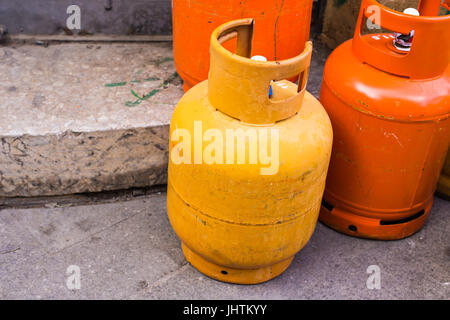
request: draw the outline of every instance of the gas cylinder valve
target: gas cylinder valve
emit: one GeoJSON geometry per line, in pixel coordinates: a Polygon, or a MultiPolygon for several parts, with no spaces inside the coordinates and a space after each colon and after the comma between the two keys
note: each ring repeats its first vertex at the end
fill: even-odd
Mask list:
{"type": "MultiPolygon", "coordinates": [[[[251,57],[251,60],[258,61],[266,62],[268,61],[266,57],[261,55],[255,55],[251,57]]],[[[269,85],[269,98],[273,97],[272,96],[272,87],[273,86],[269,85]]]]}
{"type": "MultiPolygon", "coordinates": [[[[412,41],[414,36],[414,30],[411,30],[409,34],[405,34],[394,32],[394,36],[395,38],[393,41],[394,46],[399,50],[404,51],[409,51],[411,46],[412,41]]],[[[414,8],[408,8],[403,11],[404,14],[406,14],[414,16],[418,16],[420,15],[418,10],[414,8]]]]}

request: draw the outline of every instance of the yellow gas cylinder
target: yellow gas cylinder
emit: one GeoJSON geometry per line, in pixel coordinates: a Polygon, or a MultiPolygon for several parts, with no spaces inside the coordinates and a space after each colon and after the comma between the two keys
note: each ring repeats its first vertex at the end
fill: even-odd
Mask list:
{"type": "Polygon", "coordinates": [[[450,150],[447,154],[446,160],[439,179],[437,189],[437,194],[443,198],[450,200],[450,150]]]}
{"type": "Polygon", "coordinates": [[[179,102],[171,119],[167,201],[168,216],[175,231],[181,240],[185,258],[197,269],[208,276],[226,282],[249,284],[264,282],[282,273],[290,264],[294,256],[307,242],[313,233],[318,217],[332,147],[332,128],[327,114],[318,100],[305,90],[312,49],[312,42],[307,42],[301,54],[288,60],[264,62],[250,59],[253,28],[253,19],[241,19],[224,24],[213,31],[211,38],[209,79],[200,83],[187,92],[179,102]],[[237,48],[234,54],[223,48],[222,43],[237,36],[237,48]],[[284,80],[300,74],[299,86],[284,80]]]}

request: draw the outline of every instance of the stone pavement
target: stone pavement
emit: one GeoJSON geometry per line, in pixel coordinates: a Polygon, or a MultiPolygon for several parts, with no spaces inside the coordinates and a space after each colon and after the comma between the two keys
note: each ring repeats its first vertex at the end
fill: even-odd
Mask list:
{"type": "Polygon", "coordinates": [[[279,277],[263,284],[248,286],[221,283],[204,276],[187,263],[183,257],[178,239],[171,228],[166,211],[166,196],[164,192],[99,203],[72,206],[67,201],[63,204],[49,202],[44,208],[0,209],[0,299],[243,299],[450,299],[450,202],[436,198],[429,221],[421,231],[406,239],[398,241],[376,241],[353,238],[338,233],[319,223],[309,243],[295,258],[291,266],[279,277]],[[367,268],[371,265],[379,266],[381,273],[381,289],[368,290],[366,284],[368,275],[367,268]],[[80,267],[80,289],[69,290],[66,283],[72,273],[66,274],[68,267],[74,265],[80,267]]]}
{"type": "MultiPolygon", "coordinates": [[[[0,283],[0,299],[291,299],[450,299],[450,202],[436,198],[429,221],[420,232],[404,240],[389,242],[358,239],[339,234],[319,223],[308,245],[297,255],[289,269],[279,277],[263,284],[250,286],[226,284],[207,278],[186,263],[180,248],[180,244],[167,219],[165,192],[151,193],[137,189],[125,196],[111,197],[108,192],[41,198],[12,198],[8,197],[68,194],[78,192],[124,189],[166,183],[168,126],[173,108],[181,95],[181,82],[175,77],[170,43],[148,44],[71,44],[43,46],[24,45],[0,47],[0,107],[0,283]],[[377,265],[381,272],[381,289],[369,290],[366,285],[367,267],[377,265]],[[67,282],[78,267],[80,271],[80,289],[69,290],[67,282]]],[[[315,96],[319,95],[323,66],[330,51],[315,41],[308,88],[315,96]]]]}

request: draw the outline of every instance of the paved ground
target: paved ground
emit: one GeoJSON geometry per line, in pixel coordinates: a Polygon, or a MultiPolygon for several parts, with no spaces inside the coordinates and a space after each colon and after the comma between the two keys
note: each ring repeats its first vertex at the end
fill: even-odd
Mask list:
{"type": "MultiPolygon", "coordinates": [[[[88,196],[81,195],[44,198],[12,199],[0,199],[0,299],[12,298],[47,299],[125,299],[165,299],[169,298],[192,299],[328,299],[339,298],[362,299],[385,299],[423,298],[450,299],[450,203],[437,198],[429,221],[422,231],[407,239],[393,242],[371,241],[347,237],[319,224],[310,242],[296,257],[290,268],[278,278],[260,285],[242,286],[221,283],[203,276],[188,264],[183,258],[178,240],[167,219],[165,193],[153,194],[137,190],[127,196],[111,197],[104,193],[88,196]],[[379,266],[381,273],[381,290],[367,290],[367,268],[371,265],[379,266]],[[66,285],[78,266],[80,271],[80,289],[70,290],[66,285]],[[2,209],[6,206],[39,206],[38,208],[2,209]]],[[[315,43],[308,88],[316,97],[319,93],[323,66],[329,50],[315,43]]],[[[124,80],[110,78],[102,82],[124,80]]],[[[147,110],[127,109],[137,113],[147,110]]],[[[122,90],[121,86],[106,89],[122,90]]]]}
{"type": "Polygon", "coordinates": [[[136,197],[130,200],[88,205],[59,207],[56,203],[48,203],[45,208],[5,209],[0,211],[0,298],[61,299],[124,299],[310,299],[377,299],[381,298],[392,299],[450,299],[450,203],[436,197],[430,220],[420,232],[404,240],[392,242],[364,240],[341,235],[319,223],[309,243],[296,257],[290,268],[278,278],[260,285],[248,286],[226,284],[207,278],[186,263],[182,255],[179,242],[171,228],[166,213],[166,194],[162,192],[136,197]],[[367,268],[371,265],[379,266],[381,273],[381,289],[370,290],[366,288],[367,268]],[[70,276],[65,273],[70,265],[78,266],[80,270],[80,290],[68,290],[66,283],[70,276]]]}

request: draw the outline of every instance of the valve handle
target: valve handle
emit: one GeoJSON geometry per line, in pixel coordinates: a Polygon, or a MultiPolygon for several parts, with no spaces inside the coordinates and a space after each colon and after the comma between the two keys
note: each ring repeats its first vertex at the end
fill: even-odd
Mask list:
{"type": "MultiPolygon", "coordinates": [[[[422,16],[429,14],[437,14],[441,0],[421,0],[419,7],[420,16],[412,16],[392,10],[380,4],[375,0],[362,0],[361,6],[352,43],[353,52],[360,60],[386,72],[415,79],[423,79],[435,77],[441,75],[448,66],[450,55],[450,15],[442,16],[422,16]],[[387,45],[376,45],[366,36],[362,36],[363,26],[367,18],[376,24],[374,12],[378,13],[380,27],[404,34],[409,34],[410,30],[414,30],[414,38],[409,52],[405,54],[394,51],[387,45]]],[[[387,43],[393,39],[380,37],[380,41],[387,43]]]]}
{"type": "Polygon", "coordinates": [[[210,54],[211,58],[208,82],[208,94],[210,102],[219,110],[233,117],[245,122],[258,124],[271,123],[288,118],[298,112],[302,104],[308,75],[312,50],[312,43],[308,41],[305,45],[304,51],[296,57],[279,61],[256,61],[250,59],[251,54],[253,30],[254,23],[253,19],[241,19],[228,22],[215,29],[211,36],[210,54]],[[276,81],[291,78],[300,74],[299,84],[296,91],[288,91],[287,98],[279,100],[270,99],[268,95],[271,81],[276,81]],[[234,54],[223,47],[221,44],[237,36],[237,48],[234,54]]]}

